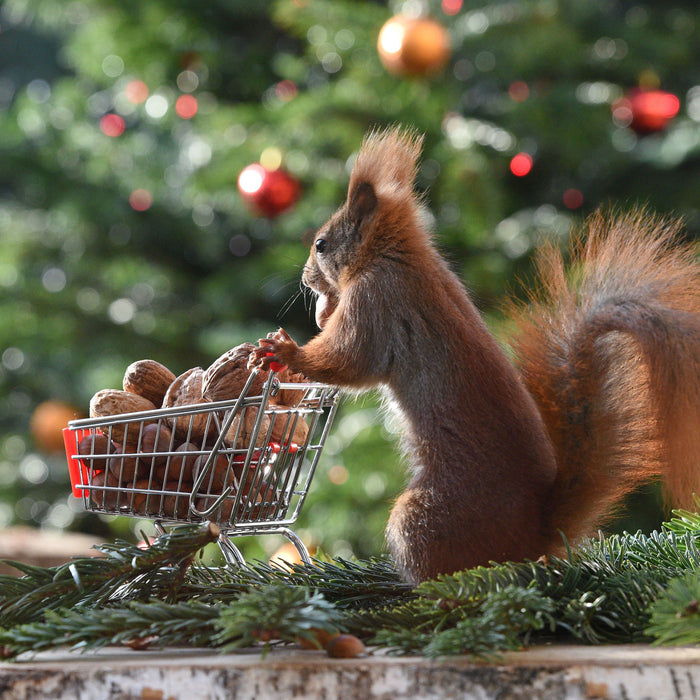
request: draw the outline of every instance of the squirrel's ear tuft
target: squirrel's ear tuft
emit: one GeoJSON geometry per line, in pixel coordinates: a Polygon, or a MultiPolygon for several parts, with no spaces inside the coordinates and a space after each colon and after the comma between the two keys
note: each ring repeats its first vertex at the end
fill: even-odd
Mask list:
{"type": "Polygon", "coordinates": [[[367,182],[361,182],[353,187],[349,192],[348,201],[348,214],[352,222],[360,227],[364,224],[368,223],[377,208],[378,202],[373,186],[367,182]]]}
{"type": "Polygon", "coordinates": [[[404,195],[412,190],[423,140],[421,135],[409,129],[395,127],[380,131],[371,131],[365,138],[354,165],[350,180],[350,193],[361,183],[370,183],[378,196],[400,191],[404,195]]]}

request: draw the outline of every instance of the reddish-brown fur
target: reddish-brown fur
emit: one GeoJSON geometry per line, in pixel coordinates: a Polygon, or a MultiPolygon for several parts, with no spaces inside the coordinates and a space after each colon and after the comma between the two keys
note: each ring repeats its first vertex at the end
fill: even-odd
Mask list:
{"type": "Polygon", "coordinates": [[[560,256],[552,250],[542,253],[539,294],[528,309],[514,309],[520,332],[514,342],[517,369],[506,357],[486,327],[462,285],[432,245],[413,186],[421,140],[409,132],[396,129],[368,135],[356,160],[346,202],[317,234],[302,280],[328,301],[320,333],[301,348],[283,333],[261,341],[260,359],[279,361],[315,380],[356,389],[380,385],[403,423],[403,443],[413,478],[393,508],[387,528],[388,545],[406,579],[414,581],[494,561],[518,560],[560,551],[563,533],[571,542],[595,530],[624,495],[641,482],[661,474],[673,501],[688,506],[700,472],[700,272],[691,248],[676,243],[677,228],[638,213],[609,220],[598,214],[588,222],[588,234],[571,266],[578,280],[569,285],[560,256]]]}

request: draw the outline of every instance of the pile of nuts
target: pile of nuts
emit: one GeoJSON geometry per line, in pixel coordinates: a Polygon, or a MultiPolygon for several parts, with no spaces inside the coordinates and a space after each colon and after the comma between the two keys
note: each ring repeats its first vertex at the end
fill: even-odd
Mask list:
{"type": "MultiPolygon", "coordinates": [[[[97,392],[90,401],[90,418],[99,418],[173,407],[190,407],[189,412],[131,419],[127,422],[113,422],[105,431],[88,433],[79,443],[78,450],[90,472],[91,498],[96,507],[111,511],[122,508],[136,514],[182,519],[188,516],[190,493],[201,472],[209,462],[196,507],[201,512],[213,505],[226,488],[232,487],[232,494],[219,509],[220,519],[230,518],[235,495],[238,491],[250,502],[261,504],[274,487],[257,477],[254,457],[244,475],[245,452],[254,441],[258,460],[269,443],[304,445],[308,436],[308,426],[301,412],[293,410],[304,398],[305,389],[282,389],[270,399],[269,409],[259,418],[259,406],[246,404],[234,417],[221,442],[222,452],[210,459],[212,447],[219,437],[220,420],[213,420],[212,410],[196,411],[198,405],[238,399],[253,370],[251,353],[257,348],[252,343],[244,343],[224,353],[206,369],[195,367],[176,377],[169,369],[155,360],[146,359],[133,362],[125,372],[122,390],[106,389],[97,392]]],[[[245,396],[260,396],[270,371],[259,368],[245,396]]],[[[307,379],[284,368],[277,373],[281,382],[304,383],[307,379]]]]}

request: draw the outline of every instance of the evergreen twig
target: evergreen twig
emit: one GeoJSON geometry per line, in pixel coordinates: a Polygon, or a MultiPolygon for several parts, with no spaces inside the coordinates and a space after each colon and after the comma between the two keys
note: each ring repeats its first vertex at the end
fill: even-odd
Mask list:
{"type": "Polygon", "coordinates": [[[178,645],[207,646],[215,632],[213,621],[219,615],[219,608],[196,602],[170,604],[157,600],[131,601],[120,606],[101,608],[87,608],[77,607],[70,610],[47,610],[42,621],[19,625],[0,631],[0,644],[4,645],[4,656],[13,656],[28,651],[39,651],[60,646],[69,646],[73,649],[94,650],[109,645],[126,645],[142,648],[156,643],[161,647],[169,644],[178,645]]]}
{"type": "Polygon", "coordinates": [[[182,596],[204,600],[226,601],[237,598],[241,593],[266,584],[281,583],[290,586],[302,586],[322,593],[326,599],[343,608],[368,608],[397,603],[412,595],[413,587],[400,579],[392,562],[386,556],[355,563],[339,558],[332,561],[313,560],[312,564],[297,563],[283,567],[258,561],[249,563],[245,567],[237,568],[206,567],[197,561],[191,568],[182,589],[182,596]]]}
{"type": "Polygon", "coordinates": [[[217,539],[219,532],[215,526],[207,524],[203,526],[178,526],[158,538],[145,550],[127,542],[120,541],[96,547],[106,556],[77,558],[57,567],[29,567],[16,563],[6,562],[25,572],[25,577],[19,579],[9,576],[0,576],[0,616],[4,626],[39,621],[46,610],[82,605],[101,606],[113,600],[146,599],[158,594],[176,595],[177,585],[181,583],[182,568],[187,567],[200,548],[217,539]]]}
{"type": "Polygon", "coordinates": [[[218,630],[211,640],[215,646],[222,645],[222,650],[226,651],[252,645],[262,641],[266,648],[270,641],[284,641],[293,642],[301,639],[313,639],[315,630],[335,631],[342,627],[342,616],[339,610],[325,599],[321,593],[311,591],[305,587],[293,587],[279,583],[267,584],[261,588],[242,594],[235,603],[224,608],[215,624],[218,630]]]}
{"type": "Polygon", "coordinates": [[[652,604],[650,610],[651,616],[650,623],[646,630],[646,634],[655,640],[656,645],[687,645],[700,643],[700,572],[693,571],[671,581],[668,586],[652,604]]]}

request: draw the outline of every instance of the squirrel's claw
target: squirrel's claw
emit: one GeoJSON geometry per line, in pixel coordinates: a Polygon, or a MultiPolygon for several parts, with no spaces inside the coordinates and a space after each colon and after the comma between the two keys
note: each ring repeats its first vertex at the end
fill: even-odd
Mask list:
{"type": "Polygon", "coordinates": [[[266,370],[270,369],[276,372],[280,372],[286,367],[286,363],[278,356],[278,349],[285,344],[294,342],[286,332],[281,329],[278,332],[271,334],[264,338],[258,340],[259,347],[252,351],[253,360],[251,364],[254,366],[258,366],[266,370]]]}
{"type": "Polygon", "coordinates": [[[253,361],[250,364],[254,366],[258,366],[264,369],[268,369],[271,362],[277,360],[274,351],[274,340],[267,338],[257,340],[259,347],[252,351],[251,353],[253,361]]]}
{"type": "Polygon", "coordinates": [[[285,342],[293,342],[291,336],[282,328],[280,328],[276,331],[272,332],[267,335],[266,339],[271,340],[275,340],[285,342]]]}

